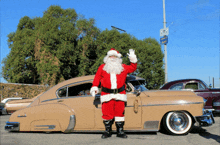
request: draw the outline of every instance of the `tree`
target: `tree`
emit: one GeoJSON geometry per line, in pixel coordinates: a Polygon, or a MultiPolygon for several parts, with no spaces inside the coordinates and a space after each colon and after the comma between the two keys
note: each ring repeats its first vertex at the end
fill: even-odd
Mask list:
{"type": "Polygon", "coordinates": [[[36,25],[36,30],[35,34],[36,38],[35,47],[35,58],[39,61],[36,65],[40,78],[41,84],[48,84],[52,86],[63,80],[68,79],[77,74],[77,56],[79,52],[76,46],[77,33],[76,24],[77,19],[77,15],[74,9],[68,9],[64,10],[59,6],[50,6],[46,12],[45,10],[43,17],[38,19],[36,25]]]}
{"type": "Polygon", "coordinates": [[[95,74],[99,66],[103,63],[103,59],[106,55],[110,48],[114,48],[122,54],[123,63],[129,64],[129,60],[127,56],[129,49],[134,49],[137,55],[138,61],[138,68],[135,74],[146,79],[146,87],[149,89],[156,89],[163,84],[164,80],[163,57],[160,44],[155,39],[147,38],[143,40],[139,40],[127,33],[121,33],[115,29],[109,30],[107,29],[101,32],[95,25],[95,19],[86,19],[78,16],[74,9],[63,9],[59,6],[51,6],[44,12],[43,17],[38,17],[31,19],[26,16],[20,19],[16,32],[13,32],[8,35],[8,43],[11,50],[9,54],[2,62],[4,64],[2,68],[2,75],[8,82],[19,83],[41,84],[45,85],[46,84],[52,86],[61,81],[80,76],[95,74]]]}
{"type": "Polygon", "coordinates": [[[31,83],[49,84],[51,87],[61,81],[78,76],[89,74],[88,67],[84,67],[92,64],[87,60],[94,55],[94,42],[97,35],[99,33],[99,29],[94,26],[96,20],[92,19],[87,20],[79,18],[74,9],[63,9],[59,6],[50,6],[44,13],[42,18],[39,17],[32,19],[26,16],[21,19],[18,25],[17,31],[8,35],[9,47],[11,48],[11,52],[3,62],[4,66],[2,68],[3,72],[3,76],[8,82],[31,83]]]}
{"type": "Polygon", "coordinates": [[[34,41],[33,37],[34,33],[34,24],[32,20],[28,17],[26,16],[21,19],[20,19],[19,23],[17,27],[17,31],[14,33],[10,33],[8,36],[8,40],[9,48],[11,49],[10,53],[3,61],[4,67],[3,65],[2,72],[3,76],[7,81],[15,83],[17,82],[26,83],[38,83],[39,75],[38,77],[36,65],[37,61],[34,58],[34,54],[33,49],[34,45],[34,41]]]}
{"type": "Polygon", "coordinates": [[[150,38],[147,38],[142,41],[138,41],[138,47],[136,53],[137,51],[138,59],[138,76],[142,77],[146,79],[146,87],[149,89],[158,89],[164,82],[164,77],[165,75],[163,65],[163,53],[162,53],[160,44],[154,39],[150,38]]]}
{"type": "Polygon", "coordinates": [[[96,39],[100,32],[100,30],[94,26],[95,22],[95,20],[93,19],[85,20],[87,19],[82,18],[81,19],[77,21],[78,36],[80,37],[77,44],[80,51],[79,59],[80,63],[78,68],[79,73],[78,76],[82,76],[91,74],[90,69],[90,68],[94,62],[89,61],[93,58],[96,58],[97,56],[95,52],[96,48],[95,41],[96,43],[96,39]]]}
{"type": "Polygon", "coordinates": [[[136,45],[137,39],[130,35],[126,33],[121,33],[115,29],[111,30],[105,29],[107,30],[102,31],[96,40],[97,50],[96,48],[97,59],[96,59],[94,64],[91,68],[90,70],[92,74],[96,74],[95,73],[100,65],[103,63],[103,60],[107,53],[111,48],[115,48],[117,50],[122,54],[122,58],[124,63],[129,64],[129,60],[127,56],[129,49],[136,49],[136,45]]]}

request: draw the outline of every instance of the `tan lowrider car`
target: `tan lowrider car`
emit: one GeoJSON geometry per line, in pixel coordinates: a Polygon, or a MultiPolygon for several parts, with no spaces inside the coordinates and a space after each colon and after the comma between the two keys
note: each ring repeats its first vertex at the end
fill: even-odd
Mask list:
{"type": "MultiPolygon", "coordinates": [[[[65,133],[83,131],[100,131],[104,130],[100,100],[100,95],[98,95],[94,98],[89,93],[93,81],[94,75],[81,77],[71,79],[58,84],[47,91],[40,95],[27,107],[14,112],[6,123],[5,129],[9,131],[41,131],[45,132],[60,131],[65,133]]],[[[145,80],[141,78],[133,76],[128,76],[127,79],[126,89],[127,93],[127,101],[125,111],[125,125],[124,127],[125,131],[133,131],[137,132],[142,131],[159,131],[161,127],[164,127],[169,133],[178,135],[187,134],[195,123],[201,126],[208,126],[214,124],[214,119],[211,112],[203,112],[204,103],[205,103],[203,98],[198,96],[193,92],[189,91],[160,91],[162,90],[148,91],[144,86],[145,80]]],[[[115,126],[113,126],[113,130],[115,130],[115,126]]]]}

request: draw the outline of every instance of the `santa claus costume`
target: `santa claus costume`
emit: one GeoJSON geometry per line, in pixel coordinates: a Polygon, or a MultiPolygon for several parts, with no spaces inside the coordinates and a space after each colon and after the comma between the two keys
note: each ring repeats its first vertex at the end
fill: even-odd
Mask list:
{"type": "Polygon", "coordinates": [[[105,131],[102,136],[102,138],[106,138],[111,137],[112,133],[112,125],[114,121],[117,129],[117,137],[126,138],[127,138],[127,136],[124,132],[123,130],[124,122],[125,121],[124,116],[125,102],[127,101],[126,90],[125,91],[126,87],[125,81],[126,81],[127,74],[131,73],[135,71],[137,67],[137,58],[135,54],[133,49],[130,49],[128,54],[130,61],[130,65],[122,64],[122,60],[121,55],[118,51],[113,48],[112,48],[107,52],[107,56],[105,56],[104,60],[104,64],[100,65],[96,73],[90,93],[94,96],[98,93],[98,87],[101,82],[101,97],[100,97],[102,105],[103,122],[105,126],[105,131]]]}

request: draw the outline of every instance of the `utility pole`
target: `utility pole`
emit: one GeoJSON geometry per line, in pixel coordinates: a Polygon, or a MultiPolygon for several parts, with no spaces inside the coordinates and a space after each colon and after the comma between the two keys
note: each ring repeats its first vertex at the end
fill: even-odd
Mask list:
{"type": "Polygon", "coordinates": [[[169,82],[168,81],[167,65],[167,48],[168,38],[169,30],[166,26],[166,22],[165,11],[165,0],[163,0],[163,27],[164,25],[163,29],[160,29],[160,36],[162,36],[164,37],[160,38],[161,43],[164,44],[164,55],[165,57],[164,56],[165,70],[165,83],[169,82]]]}
{"type": "MultiPolygon", "coordinates": [[[[165,43],[164,47],[165,59],[164,57],[165,61],[165,82],[166,84],[168,80],[167,73],[167,46],[165,43]]],[[[164,29],[166,29],[166,23],[165,10],[165,0],[163,0],[163,13],[164,23],[163,21],[164,25],[164,29]]]]}

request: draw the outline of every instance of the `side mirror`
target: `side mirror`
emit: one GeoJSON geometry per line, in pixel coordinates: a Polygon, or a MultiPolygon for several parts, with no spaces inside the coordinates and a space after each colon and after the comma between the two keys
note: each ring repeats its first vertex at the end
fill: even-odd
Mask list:
{"type": "Polygon", "coordinates": [[[139,96],[141,92],[140,87],[139,89],[135,89],[134,93],[137,95],[135,96],[139,96]]]}

